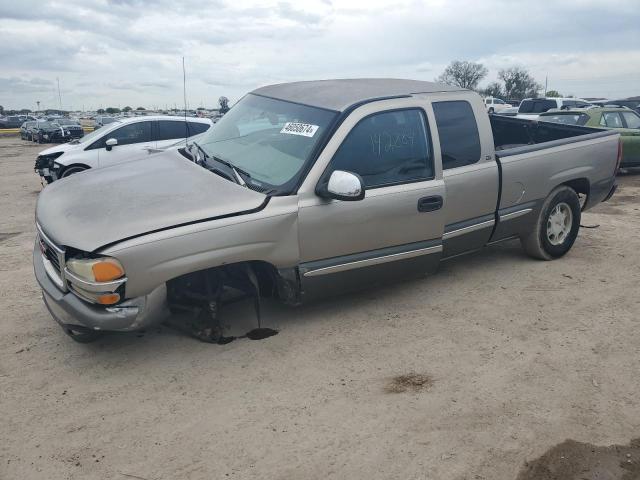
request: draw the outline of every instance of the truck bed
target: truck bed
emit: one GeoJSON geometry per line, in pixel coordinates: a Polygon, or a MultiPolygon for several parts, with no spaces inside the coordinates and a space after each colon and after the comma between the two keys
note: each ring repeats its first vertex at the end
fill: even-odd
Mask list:
{"type": "Polygon", "coordinates": [[[548,122],[496,115],[489,115],[496,152],[500,157],[542,149],[603,136],[612,135],[610,131],[589,127],[559,124],[548,122]]]}
{"type": "Polygon", "coordinates": [[[489,115],[495,144],[496,158],[500,173],[500,189],[497,214],[500,218],[492,239],[497,240],[515,235],[520,237],[530,231],[544,200],[555,186],[563,184],[571,185],[577,192],[587,196],[583,209],[590,208],[605,199],[614,185],[619,139],[617,131],[578,126],[566,125],[509,117],[489,115]]]}

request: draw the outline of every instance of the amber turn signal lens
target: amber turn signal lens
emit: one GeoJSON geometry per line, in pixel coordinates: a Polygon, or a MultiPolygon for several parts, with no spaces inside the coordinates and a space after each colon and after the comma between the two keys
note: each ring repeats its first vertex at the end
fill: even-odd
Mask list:
{"type": "Polygon", "coordinates": [[[107,282],[122,277],[124,274],[124,272],[120,266],[113,262],[105,261],[100,261],[100,262],[93,264],[92,267],[93,274],[96,282],[107,282]]]}
{"type": "Polygon", "coordinates": [[[116,293],[112,293],[114,294],[106,294],[98,296],[97,299],[98,303],[99,303],[103,305],[110,305],[114,304],[118,302],[120,298],[120,295],[116,293]]]}

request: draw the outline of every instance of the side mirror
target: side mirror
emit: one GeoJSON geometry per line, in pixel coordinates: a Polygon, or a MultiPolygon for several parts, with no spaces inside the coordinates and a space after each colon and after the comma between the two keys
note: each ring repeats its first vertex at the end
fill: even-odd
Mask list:
{"type": "Polygon", "coordinates": [[[320,183],[316,189],[316,193],[319,197],[347,201],[355,201],[362,200],[365,196],[365,190],[364,183],[361,177],[354,173],[340,170],[336,170],[331,173],[328,181],[320,183]]]}
{"type": "Polygon", "coordinates": [[[110,138],[105,141],[106,146],[106,149],[107,151],[111,151],[113,147],[117,145],[118,144],[118,140],[115,138],[110,138]]]}

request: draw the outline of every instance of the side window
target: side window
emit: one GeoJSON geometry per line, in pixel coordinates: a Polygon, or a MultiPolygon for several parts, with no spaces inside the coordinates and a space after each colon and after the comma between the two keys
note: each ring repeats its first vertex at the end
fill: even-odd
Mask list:
{"type": "Polygon", "coordinates": [[[610,128],[623,128],[622,120],[618,112],[608,112],[603,114],[603,117],[605,125],[610,128]]]}
{"type": "Polygon", "coordinates": [[[113,138],[117,139],[120,146],[151,141],[151,122],[146,121],[144,122],[138,122],[123,126],[109,133],[95,142],[85,150],[90,150],[100,148],[105,148],[107,139],[113,138]]]}
{"type": "Polygon", "coordinates": [[[623,116],[628,128],[635,129],[640,129],[640,116],[632,112],[621,112],[622,116],[623,116]]]}
{"type": "Polygon", "coordinates": [[[108,135],[108,138],[116,138],[118,141],[118,145],[127,145],[151,141],[151,122],[144,121],[146,122],[139,122],[126,125],[115,130],[115,131],[108,135]]]}
{"type": "Polygon", "coordinates": [[[165,140],[177,139],[182,138],[189,136],[189,134],[186,128],[186,121],[171,121],[161,120],[157,122],[157,131],[156,140],[160,141],[165,140]]]}
{"type": "Polygon", "coordinates": [[[439,135],[443,169],[453,168],[473,164],[479,161],[481,156],[481,149],[476,120],[470,104],[466,101],[433,102],[433,108],[439,135]]]}
{"type": "Polygon", "coordinates": [[[191,136],[203,133],[209,129],[210,125],[206,123],[193,122],[189,122],[189,135],[191,136]]]}
{"type": "Polygon", "coordinates": [[[500,105],[504,104],[504,101],[503,101],[499,99],[496,99],[494,100],[495,104],[499,104],[500,105]]]}
{"type": "Polygon", "coordinates": [[[431,145],[428,139],[427,127],[425,115],[419,109],[408,109],[374,114],[361,120],[351,131],[338,149],[331,162],[331,170],[344,170],[359,174],[363,179],[366,187],[369,188],[433,178],[434,169],[431,145]]]}

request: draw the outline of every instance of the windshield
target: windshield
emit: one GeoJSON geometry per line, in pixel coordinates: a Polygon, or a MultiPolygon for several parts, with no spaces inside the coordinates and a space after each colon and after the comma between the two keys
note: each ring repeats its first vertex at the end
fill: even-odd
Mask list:
{"type": "Polygon", "coordinates": [[[42,121],[44,122],[38,122],[37,125],[40,128],[51,128],[55,126],[51,123],[47,121],[42,121]]]}
{"type": "Polygon", "coordinates": [[[288,190],[294,185],[318,143],[324,137],[337,112],[249,94],[241,100],[205,134],[198,143],[208,155],[228,162],[250,174],[253,185],[259,187],[269,186],[284,192],[288,190]]]}
{"type": "Polygon", "coordinates": [[[71,125],[80,125],[78,124],[80,123],[70,119],[58,119],[54,121],[59,125],[64,125],[62,126],[71,125]]]}
{"type": "Polygon", "coordinates": [[[528,100],[523,100],[519,107],[519,113],[542,113],[547,111],[553,108],[557,108],[557,104],[555,100],[539,99],[530,99],[528,100]]]}

